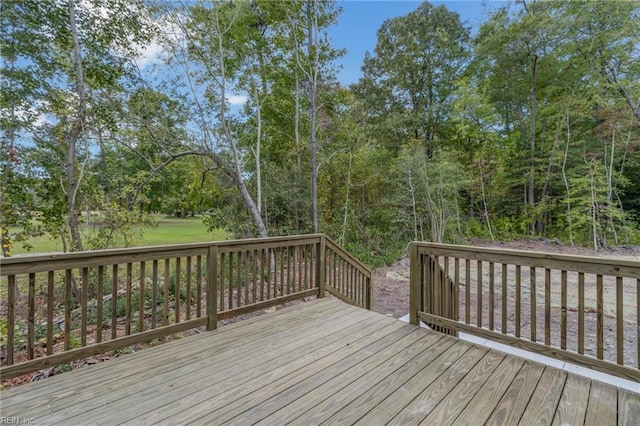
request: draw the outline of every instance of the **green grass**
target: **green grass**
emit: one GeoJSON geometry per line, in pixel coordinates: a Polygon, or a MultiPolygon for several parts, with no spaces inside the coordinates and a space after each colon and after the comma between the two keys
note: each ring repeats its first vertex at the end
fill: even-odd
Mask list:
{"type": "MultiPolygon", "coordinates": [[[[219,229],[209,232],[200,217],[178,218],[167,217],[162,215],[158,215],[154,217],[158,227],[147,226],[138,228],[142,230],[143,237],[134,242],[133,246],[144,246],[187,243],[217,241],[226,239],[228,235],[224,230],[219,229]]],[[[58,252],[62,251],[62,247],[59,238],[52,239],[47,235],[33,238],[28,241],[34,248],[29,251],[25,250],[20,242],[14,246],[13,254],[18,254],[58,252]]],[[[88,232],[86,228],[83,233],[88,232]]]]}

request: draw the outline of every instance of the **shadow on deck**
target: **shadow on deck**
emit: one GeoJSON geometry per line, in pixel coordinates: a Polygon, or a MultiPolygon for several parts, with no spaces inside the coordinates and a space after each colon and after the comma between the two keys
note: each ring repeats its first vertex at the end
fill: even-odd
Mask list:
{"type": "Polygon", "coordinates": [[[85,368],[2,392],[2,418],[30,419],[34,424],[271,424],[418,424],[527,424],[540,423],[612,425],[634,424],[640,417],[640,395],[436,332],[404,323],[392,318],[327,298],[315,300],[85,368]]]}

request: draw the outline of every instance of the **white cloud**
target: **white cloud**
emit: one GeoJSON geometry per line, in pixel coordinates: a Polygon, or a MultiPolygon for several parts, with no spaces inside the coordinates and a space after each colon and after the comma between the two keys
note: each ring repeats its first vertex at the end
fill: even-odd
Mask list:
{"type": "Polygon", "coordinates": [[[243,105],[247,102],[248,98],[248,97],[244,95],[232,94],[226,96],[227,101],[232,105],[236,106],[240,106],[243,105]]]}
{"type": "Polygon", "coordinates": [[[158,64],[162,64],[167,58],[167,53],[163,46],[154,40],[153,42],[146,46],[142,47],[138,47],[139,55],[136,59],[136,64],[141,70],[146,68],[146,67],[158,64]]]}

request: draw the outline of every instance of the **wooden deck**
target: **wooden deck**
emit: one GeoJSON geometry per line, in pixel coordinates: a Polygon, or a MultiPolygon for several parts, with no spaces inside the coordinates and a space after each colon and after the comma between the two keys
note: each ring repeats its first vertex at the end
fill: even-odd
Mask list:
{"type": "Polygon", "coordinates": [[[319,299],[102,363],[2,392],[1,397],[2,417],[31,421],[35,424],[269,424],[397,424],[558,424],[631,425],[640,421],[640,395],[621,389],[401,322],[395,319],[329,299],[319,299]]]}

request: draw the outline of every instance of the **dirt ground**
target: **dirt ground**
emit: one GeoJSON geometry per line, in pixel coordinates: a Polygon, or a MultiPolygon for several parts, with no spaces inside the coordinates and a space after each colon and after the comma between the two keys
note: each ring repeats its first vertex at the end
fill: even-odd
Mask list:
{"type": "MultiPolygon", "coordinates": [[[[398,318],[407,314],[409,303],[409,259],[405,257],[391,266],[379,268],[374,271],[374,311],[398,318]]],[[[472,241],[470,245],[565,254],[571,254],[610,257],[634,260],[640,260],[640,247],[629,246],[612,250],[603,250],[597,251],[588,248],[563,245],[554,240],[539,239],[500,243],[493,243],[479,240],[472,241]]],[[[636,312],[636,280],[624,280],[624,307],[625,365],[638,366],[636,312]]],[[[614,277],[604,277],[604,308],[605,312],[604,325],[604,358],[612,361],[616,361],[615,283],[614,277]]],[[[596,347],[596,302],[594,277],[585,277],[585,353],[596,356],[595,352],[588,349],[596,347]]],[[[551,344],[560,346],[560,322],[561,314],[559,272],[553,271],[551,277],[552,286],[551,321],[551,344]]],[[[567,309],[567,349],[577,351],[577,291],[573,291],[569,285],[567,309]]],[[[544,271],[538,271],[536,291],[537,305],[535,330],[538,341],[544,340],[544,271]]],[[[500,289],[501,273],[501,265],[496,265],[495,274],[496,280],[494,324],[496,330],[500,330],[502,321],[500,289]]],[[[515,291],[511,286],[507,293],[507,330],[512,335],[515,330],[515,291]]],[[[475,325],[477,318],[475,312],[477,308],[476,263],[471,261],[471,309],[470,322],[475,325]]],[[[520,325],[523,337],[529,339],[531,335],[531,308],[523,302],[520,325]]],[[[530,299],[528,268],[522,268],[522,300],[530,299]]],[[[486,292],[483,307],[483,326],[488,327],[489,312],[486,292]]],[[[461,289],[461,310],[460,319],[464,321],[464,289],[461,289]]],[[[483,272],[485,287],[488,280],[488,273],[485,262],[483,272]]],[[[514,271],[508,268],[509,282],[514,282],[512,278],[514,271]]],[[[569,272],[568,283],[578,280],[569,272]]]]}

